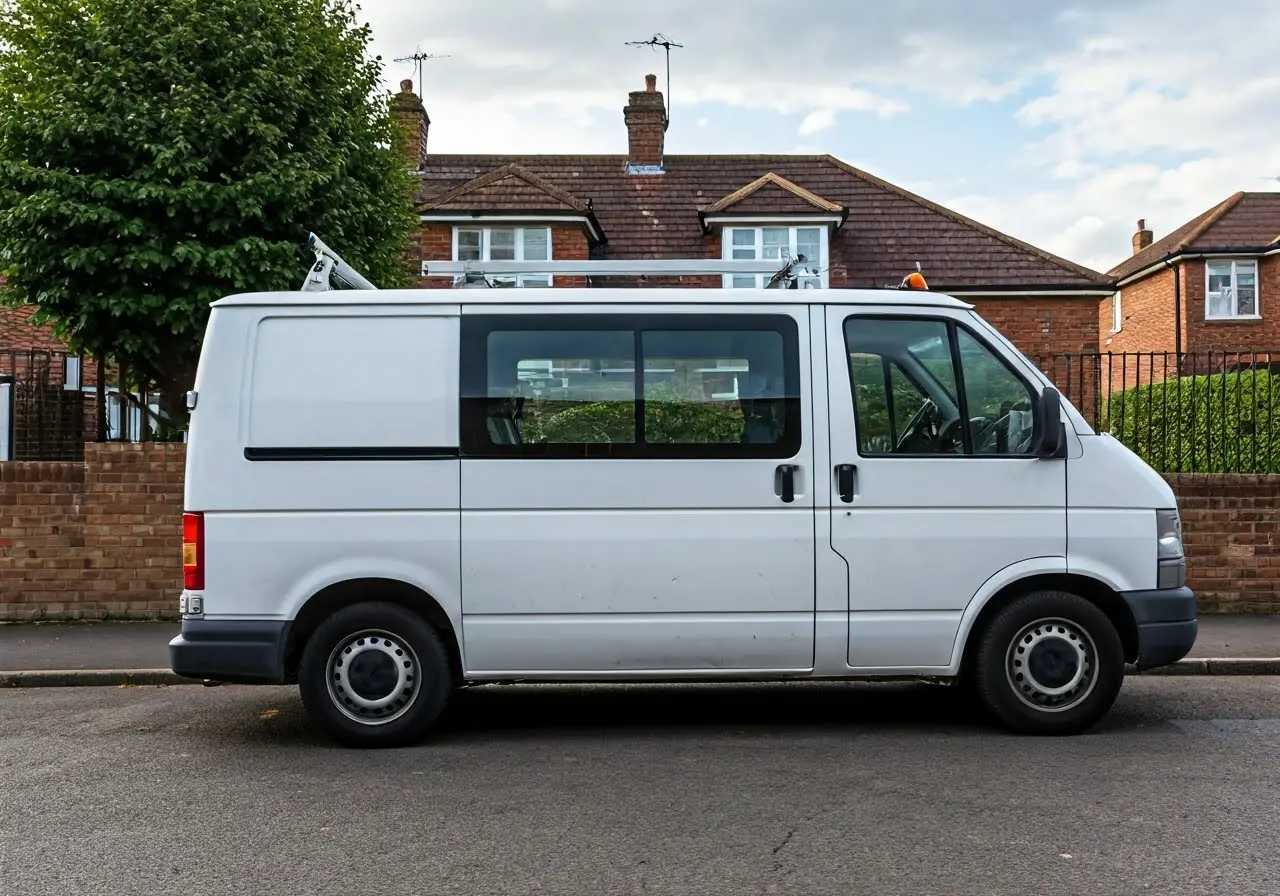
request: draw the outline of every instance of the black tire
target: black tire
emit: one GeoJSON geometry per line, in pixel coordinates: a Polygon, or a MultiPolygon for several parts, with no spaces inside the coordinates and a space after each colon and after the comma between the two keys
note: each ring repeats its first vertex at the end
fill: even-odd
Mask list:
{"type": "Polygon", "coordinates": [[[324,620],[309,638],[301,656],[298,678],[302,700],[309,714],[331,738],[346,746],[382,748],[404,746],[418,741],[446,708],[454,684],[447,652],[438,634],[422,617],[396,604],[370,601],[345,607],[324,620]],[[380,701],[391,701],[384,707],[373,708],[380,701]]]}
{"type": "Polygon", "coordinates": [[[1124,677],[1123,645],[1114,625],[1097,606],[1076,594],[1043,589],[1020,597],[998,612],[982,632],[973,659],[973,684],[985,708],[1004,724],[1018,732],[1036,735],[1073,735],[1088,730],[1107,714],[1119,693],[1124,677]]]}

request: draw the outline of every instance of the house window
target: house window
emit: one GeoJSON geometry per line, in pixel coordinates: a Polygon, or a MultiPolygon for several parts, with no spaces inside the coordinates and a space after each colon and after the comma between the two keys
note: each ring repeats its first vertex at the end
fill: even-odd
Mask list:
{"type": "MultiPolygon", "coordinates": [[[[723,257],[728,260],[765,260],[778,259],[781,268],[784,254],[790,258],[804,257],[804,264],[812,272],[812,276],[802,276],[798,284],[800,288],[824,288],[828,287],[827,262],[828,237],[827,228],[819,226],[763,226],[759,227],[726,227],[724,231],[723,257]]],[[[729,275],[724,278],[724,288],[764,288],[771,274],[729,275]]]]}
{"type": "Polygon", "coordinates": [[[1206,319],[1213,320],[1246,319],[1259,317],[1257,285],[1257,260],[1211,260],[1206,263],[1206,319]]]}
{"type": "Polygon", "coordinates": [[[1117,291],[1113,296],[1112,301],[1112,315],[1111,332],[1117,332],[1121,331],[1123,322],[1122,301],[1122,295],[1121,291],[1117,291]]]}
{"type": "MultiPolygon", "coordinates": [[[[548,227],[479,227],[475,228],[454,228],[453,261],[551,261],[551,233],[548,227]]],[[[517,276],[497,276],[489,278],[493,285],[500,287],[547,287],[553,283],[550,274],[525,274],[517,276]]]]}

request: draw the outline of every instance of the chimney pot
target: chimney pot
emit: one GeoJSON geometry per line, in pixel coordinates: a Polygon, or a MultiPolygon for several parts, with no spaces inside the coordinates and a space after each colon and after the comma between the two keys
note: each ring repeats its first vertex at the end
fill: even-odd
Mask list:
{"type": "Polygon", "coordinates": [[[656,90],[656,75],[650,74],[645,77],[645,90],[629,92],[629,102],[623,111],[628,134],[628,170],[638,174],[662,174],[665,137],[667,122],[666,109],[662,93],[656,90]]]}
{"type": "Polygon", "coordinates": [[[419,97],[412,92],[413,85],[410,79],[400,81],[401,92],[392,98],[391,105],[394,116],[405,130],[404,143],[404,151],[413,170],[421,170],[425,168],[430,120],[424,105],[419,97]]]}
{"type": "Polygon", "coordinates": [[[1146,228],[1146,223],[1144,218],[1137,221],[1137,231],[1132,238],[1132,249],[1134,256],[1153,244],[1153,232],[1146,228]]]}

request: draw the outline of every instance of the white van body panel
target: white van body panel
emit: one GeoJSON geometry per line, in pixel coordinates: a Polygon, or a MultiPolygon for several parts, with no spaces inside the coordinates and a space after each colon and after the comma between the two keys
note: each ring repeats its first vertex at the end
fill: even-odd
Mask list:
{"type": "MultiPolygon", "coordinates": [[[[633,672],[811,670],[814,664],[813,417],[802,416],[801,454],[785,458],[716,460],[698,459],[462,459],[462,578],[465,650],[469,670],[481,677],[633,672]],[[794,503],[782,504],[774,488],[775,469],[784,462],[798,466],[794,503]]],[[[800,305],[754,305],[750,314],[785,316],[797,328],[801,407],[811,405],[808,307],[800,305]]],[[[649,304],[539,309],[540,314],[716,315],[715,306],[649,304]]],[[[482,311],[500,316],[529,309],[499,305],[482,311]]]]}
{"type": "Polygon", "coordinates": [[[1156,589],[1155,509],[1176,506],[1168,484],[1122,444],[1094,433],[1082,415],[1065,401],[1066,456],[1045,460],[1009,455],[896,457],[860,454],[845,324],[853,319],[921,316],[960,323],[1030,385],[1053,384],[967,304],[936,294],[848,290],[813,292],[682,289],[523,289],[440,294],[429,290],[235,295],[214,304],[199,365],[187,458],[185,509],[205,515],[204,620],[293,620],[312,597],[329,587],[361,579],[395,580],[433,597],[450,621],[468,681],[954,675],[978,614],[1003,588],[1036,576],[1078,573],[1121,593],[1156,589]],[[533,313],[540,315],[775,315],[788,319],[798,335],[800,447],[789,457],[609,459],[471,456],[461,449],[460,401],[491,397],[465,394],[463,341],[468,319],[533,313]],[[779,465],[795,467],[795,500],[783,504],[775,488],[779,465]],[[834,472],[838,464],[856,465],[854,499],[843,501],[834,472]]]}
{"type": "Polygon", "coordinates": [[[186,509],[204,512],[207,567],[203,604],[208,619],[292,619],[309,598],[330,585],[365,578],[396,579],[434,596],[455,625],[462,625],[459,567],[460,462],[456,457],[415,462],[291,459],[290,451],[411,446],[427,449],[457,445],[458,306],[439,305],[416,308],[317,308],[303,303],[270,307],[214,308],[195,386],[198,412],[192,415],[185,496],[186,509]],[[266,452],[270,460],[248,460],[245,450],[266,452]],[[395,359],[392,376],[386,376],[388,357],[395,359]]]}
{"type": "Polygon", "coordinates": [[[1098,579],[1117,591],[1156,589],[1157,554],[1155,509],[1176,509],[1176,498],[1169,484],[1125,445],[1106,433],[1082,438],[1083,450],[1081,462],[1073,464],[1068,489],[1068,511],[1070,532],[1068,565],[1071,570],[1098,579]]]}

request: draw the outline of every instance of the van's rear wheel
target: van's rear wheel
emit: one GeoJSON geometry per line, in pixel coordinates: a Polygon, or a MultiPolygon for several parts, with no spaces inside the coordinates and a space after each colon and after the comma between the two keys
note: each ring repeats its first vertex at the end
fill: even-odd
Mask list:
{"type": "Polygon", "coordinates": [[[370,602],[344,607],[322,622],[306,643],[299,665],[299,689],[306,709],[331,737],[348,746],[386,747],[406,745],[420,738],[443,711],[452,690],[452,679],[446,651],[437,633],[420,617],[396,604],[370,602]]]}
{"type": "Polygon", "coordinates": [[[985,707],[1005,724],[1023,733],[1046,735],[1075,735],[1093,726],[1110,710],[1122,685],[1124,673],[1123,645],[1113,624],[1098,607],[1076,594],[1046,590],[1023,595],[999,612],[981,634],[974,660],[973,683],[985,707]]]}

